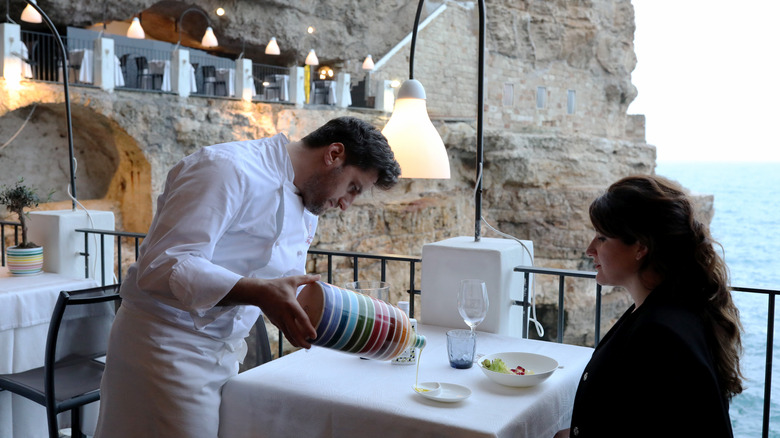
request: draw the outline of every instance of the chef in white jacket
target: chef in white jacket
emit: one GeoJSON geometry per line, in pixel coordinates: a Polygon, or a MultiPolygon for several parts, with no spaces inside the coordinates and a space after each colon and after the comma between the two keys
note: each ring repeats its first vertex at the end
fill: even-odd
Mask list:
{"type": "Polygon", "coordinates": [[[318,280],[318,276],[305,274],[306,253],[315,233],[318,215],[330,208],[346,209],[361,192],[375,186],[387,190],[395,185],[401,170],[383,135],[370,124],[349,116],[330,121],[299,141],[291,143],[282,133],[270,138],[221,144],[204,148],[180,161],[169,173],[151,227],[140,248],[139,260],[130,268],[121,288],[122,303],[113,326],[101,389],[101,403],[96,438],[148,437],[187,438],[218,436],[221,386],[236,373],[246,351],[245,338],[262,310],[293,345],[306,348],[317,333],[295,298],[298,286],[318,280]]]}

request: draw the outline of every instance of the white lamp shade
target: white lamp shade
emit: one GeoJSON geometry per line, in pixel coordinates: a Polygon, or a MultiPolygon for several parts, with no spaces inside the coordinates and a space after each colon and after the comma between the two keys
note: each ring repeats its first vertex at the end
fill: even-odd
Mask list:
{"type": "Polygon", "coordinates": [[[145,33],[141,25],[140,21],[138,17],[134,17],[128,30],[126,35],[128,38],[139,39],[145,39],[145,33]]]}
{"type": "Polygon", "coordinates": [[[447,153],[441,137],[431,122],[427,112],[424,89],[418,80],[408,80],[402,85],[395,103],[394,110],[390,119],[382,132],[386,137],[401,168],[401,178],[427,178],[450,179],[450,168],[447,153]]]}
{"type": "MultiPolygon", "coordinates": [[[[26,22],[33,23],[42,23],[42,17],[38,11],[30,5],[28,4],[24,9],[21,15],[21,20],[26,22]]],[[[32,3],[38,4],[34,0],[32,3]]]]}
{"type": "Polygon", "coordinates": [[[278,45],[275,37],[272,37],[267,45],[265,50],[265,54],[272,55],[279,55],[280,53],[280,49],[278,45]]]}
{"type": "Polygon", "coordinates": [[[374,69],[375,65],[373,61],[372,57],[369,53],[365,59],[362,65],[362,69],[365,70],[369,71],[374,69]]]}
{"type": "Polygon", "coordinates": [[[305,60],[305,64],[308,65],[319,65],[319,62],[315,52],[314,49],[311,49],[307,56],[305,60]]]}
{"type": "Polygon", "coordinates": [[[213,31],[212,27],[208,26],[201,42],[202,46],[207,47],[217,47],[218,43],[217,39],[213,31]]]}

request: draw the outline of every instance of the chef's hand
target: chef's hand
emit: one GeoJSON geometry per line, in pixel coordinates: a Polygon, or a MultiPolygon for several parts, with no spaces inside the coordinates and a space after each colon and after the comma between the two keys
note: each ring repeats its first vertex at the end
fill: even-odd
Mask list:
{"type": "Polygon", "coordinates": [[[258,306],[274,325],[278,327],[293,346],[307,348],[311,347],[310,341],[317,337],[316,331],[307,315],[296,299],[296,293],[299,286],[315,282],[320,279],[320,275],[299,275],[275,279],[241,278],[220,304],[233,304],[240,303],[258,306]]]}

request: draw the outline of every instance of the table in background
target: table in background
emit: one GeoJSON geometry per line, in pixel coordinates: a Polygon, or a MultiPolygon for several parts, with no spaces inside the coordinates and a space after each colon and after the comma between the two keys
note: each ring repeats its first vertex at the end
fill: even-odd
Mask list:
{"type": "Polygon", "coordinates": [[[153,81],[152,88],[158,89],[165,92],[171,92],[170,69],[170,60],[151,60],[148,62],[149,66],[149,71],[154,75],[160,75],[162,79],[161,80],[161,84],[159,89],[153,81]]]}
{"type": "MultiPolygon", "coordinates": [[[[75,279],[47,272],[32,276],[11,276],[6,267],[0,267],[0,374],[21,372],[42,366],[44,362],[45,348],[50,318],[61,290],[75,290],[97,286],[97,282],[92,279],[75,279]]],[[[6,391],[0,391],[0,438],[37,437],[48,436],[45,408],[20,396],[13,395],[6,391]]],[[[62,420],[69,421],[70,415],[65,415],[62,420]]]]}
{"type": "Polygon", "coordinates": [[[420,356],[419,382],[436,381],[460,384],[471,389],[472,395],[464,401],[450,404],[425,399],[413,391],[416,366],[395,365],[383,361],[361,360],[357,356],[317,347],[296,352],[242,373],[227,382],[223,389],[220,417],[220,436],[233,438],[254,437],[337,437],[342,438],[372,436],[408,438],[412,436],[441,437],[549,437],[569,425],[574,396],[582,372],[592,354],[592,348],[515,338],[478,332],[477,354],[517,351],[533,352],[555,358],[561,366],[542,384],[529,388],[504,387],[489,380],[476,365],[468,370],[455,370],[448,365],[444,327],[420,325],[419,332],[427,338],[427,346],[420,356]]]}

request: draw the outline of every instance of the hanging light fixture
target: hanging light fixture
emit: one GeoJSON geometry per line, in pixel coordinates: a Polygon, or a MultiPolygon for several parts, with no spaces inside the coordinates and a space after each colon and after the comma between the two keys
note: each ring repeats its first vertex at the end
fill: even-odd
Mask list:
{"type": "Polygon", "coordinates": [[[24,9],[21,15],[21,20],[26,22],[33,23],[42,23],[42,16],[30,3],[38,5],[35,0],[31,0],[24,9]]]}
{"type": "Polygon", "coordinates": [[[415,48],[420,17],[424,0],[419,1],[411,39],[409,69],[409,79],[402,84],[397,95],[392,115],[382,132],[387,139],[401,167],[401,178],[412,178],[449,179],[451,174],[446,149],[440,136],[430,120],[427,110],[425,91],[421,83],[414,79],[413,73],[415,48]]]}
{"type": "Polygon", "coordinates": [[[272,55],[279,55],[280,53],[280,49],[278,45],[275,37],[271,37],[271,38],[265,49],[265,54],[272,55]]]}
{"type": "Polygon", "coordinates": [[[204,35],[202,39],[201,44],[205,47],[209,48],[218,46],[218,42],[216,37],[211,26],[208,26],[204,35]]]}
{"type": "Polygon", "coordinates": [[[305,60],[305,64],[308,65],[319,65],[319,62],[316,54],[314,49],[311,49],[307,56],[305,60]]]}
{"type": "Polygon", "coordinates": [[[187,13],[196,12],[202,15],[207,21],[208,26],[202,38],[201,43],[202,47],[211,48],[216,47],[219,45],[210,23],[209,17],[200,9],[196,7],[190,7],[182,12],[176,22],[176,27],[178,31],[179,37],[177,44],[178,47],[181,43],[181,36],[182,31],[181,24],[183,18],[187,13]]]}
{"type": "Polygon", "coordinates": [[[365,59],[362,65],[362,69],[368,71],[370,71],[374,69],[375,65],[371,55],[369,53],[365,59]]]}
{"type": "Polygon", "coordinates": [[[399,90],[392,115],[382,132],[387,139],[400,166],[402,178],[433,178],[446,179],[450,178],[450,168],[446,150],[442,140],[429,118],[427,111],[425,91],[421,83],[413,78],[404,82],[399,90]]]}
{"type": "Polygon", "coordinates": [[[37,4],[34,0],[25,0],[28,4],[24,10],[21,17],[23,21],[34,23],[39,23],[44,22],[54,36],[55,40],[55,44],[59,50],[61,58],[60,66],[62,73],[64,93],[65,113],[66,118],[70,176],[69,193],[71,197],[73,211],[76,211],[77,199],[77,194],[75,180],[76,163],[75,156],[70,98],[69,95],[69,82],[68,73],[69,67],[66,47],[59,33],[53,23],[50,19],[37,4]],[[27,12],[29,8],[31,12],[27,12]]]}
{"type": "MultiPolygon", "coordinates": [[[[421,163],[424,159],[446,158],[446,151],[437,131],[435,138],[426,136],[423,141],[417,141],[433,128],[424,108],[425,94],[421,84],[413,78],[414,57],[418,27],[424,0],[419,0],[410,47],[410,79],[401,85],[392,115],[383,131],[402,169],[401,177],[450,178],[449,163],[446,164],[447,172],[440,171],[440,176],[412,176],[412,171],[422,168],[443,170],[444,166],[438,166],[439,162],[421,163]],[[419,118],[423,118],[427,123],[419,122],[419,118]],[[438,153],[430,149],[439,149],[438,153]]],[[[482,182],[483,154],[484,85],[485,51],[485,0],[478,0],[479,20],[478,79],[477,87],[476,156],[475,219],[475,232],[474,239],[477,243],[481,238],[482,182]]]]}
{"type": "Polygon", "coordinates": [[[133,39],[145,39],[145,33],[141,25],[139,17],[134,17],[128,30],[126,36],[133,39]]]}

